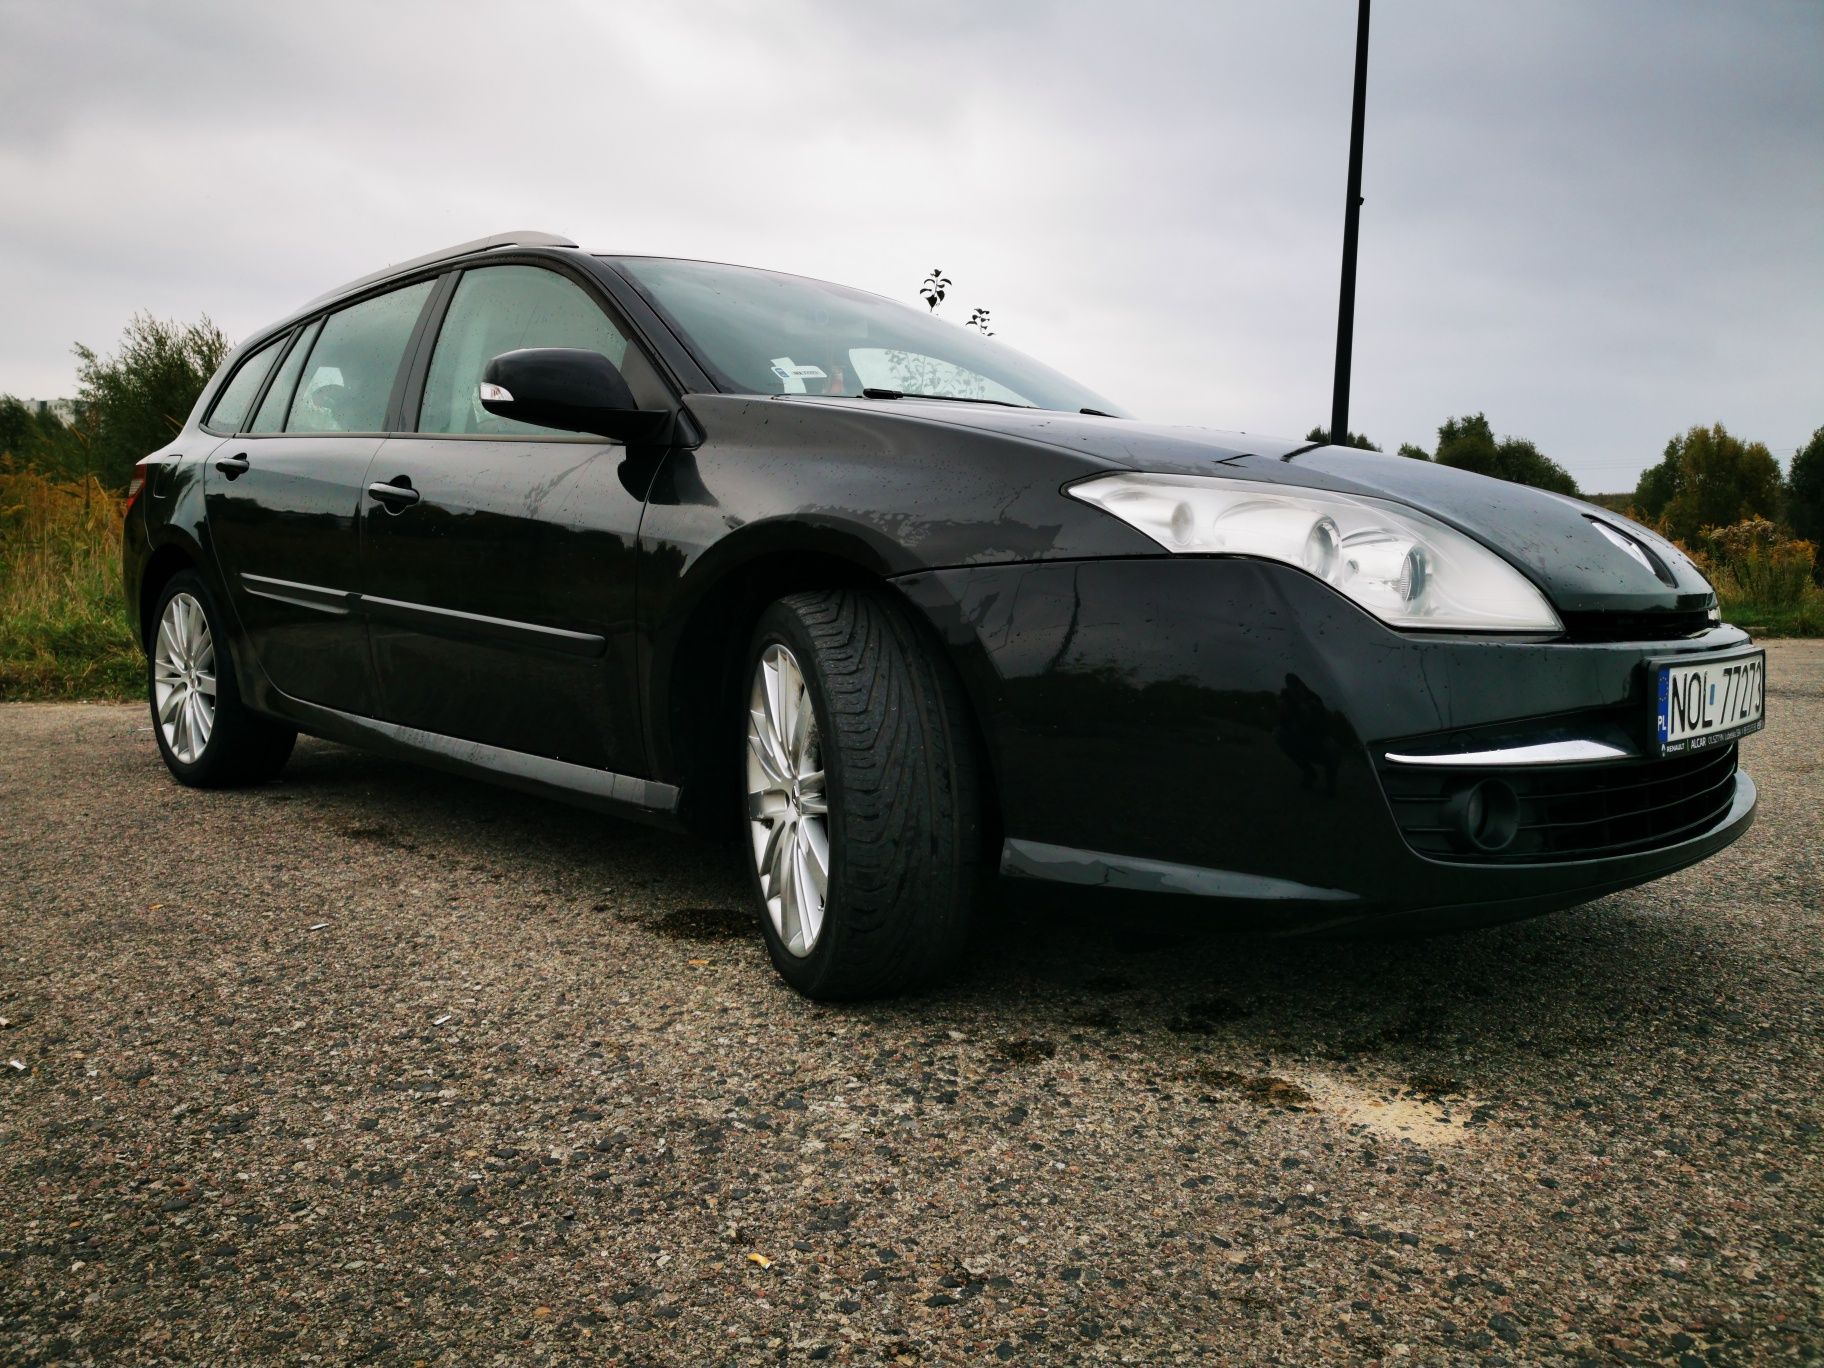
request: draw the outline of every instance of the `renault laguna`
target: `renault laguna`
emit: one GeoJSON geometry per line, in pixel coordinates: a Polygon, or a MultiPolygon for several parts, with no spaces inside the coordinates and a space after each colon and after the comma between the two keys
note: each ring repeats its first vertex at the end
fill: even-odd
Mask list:
{"type": "Polygon", "coordinates": [[[227,359],[175,440],[137,466],[124,536],[125,594],[146,651],[154,738],[177,781],[212,788],[273,779],[301,732],[740,842],[771,962],[798,992],[826,1000],[887,994],[930,981],[954,963],[986,898],[1019,891],[1178,905],[1266,931],[1467,926],[1545,913],[1662,876],[1721,850],[1748,829],[1757,799],[1736,743],[1763,723],[1764,660],[1686,556],[1644,527],[1584,502],[1423,462],[1360,450],[1136,421],[1109,399],[977,332],[877,296],[803,277],[699,261],[592,253],[551,234],[519,232],[460,245],[349,283],[255,334],[227,359]]]}

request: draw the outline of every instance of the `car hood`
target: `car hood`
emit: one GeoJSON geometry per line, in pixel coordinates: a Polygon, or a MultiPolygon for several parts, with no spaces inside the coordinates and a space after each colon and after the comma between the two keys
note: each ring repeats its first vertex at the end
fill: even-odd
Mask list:
{"type": "Polygon", "coordinates": [[[1163,473],[1212,475],[1388,499],[1422,511],[1478,540],[1527,574],[1564,614],[1691,612],[1710,607],[1715,595],[1699,570],[1675,546],[1628,519],[1583,501],[1417,459],[1355,449],[1209,429],[1145,424],[1128,420],[971,404],[892,401],[891,409],[909,416],[1058,446],[1111,466],[1163,473]],[[1663,579],[1597,530],[1600,521],[1645,547],[1666,571],[1663,579]]]}

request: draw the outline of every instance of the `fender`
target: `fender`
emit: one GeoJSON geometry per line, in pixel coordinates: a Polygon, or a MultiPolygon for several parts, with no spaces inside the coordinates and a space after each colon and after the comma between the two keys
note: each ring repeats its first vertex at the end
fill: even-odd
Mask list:
{"type": "Polygon", "coordinates": [[[652,775],[666,782],[681,782],[685,768],[670,721],[681,700],[711,707],[678,671],[708,668],[696,652],[706,636],[728,657],[731,634],[745,634],[763,604],[808,582],[806,567],[814,566],[829,580],[892,584],[898,577],[950,566],[1161,554],[1155,544],[1125,524],[1060,492],[1066,480],[1109,468],[1105,462],[1052,445],[934,421],[915,406],[781,403],[763,397],[692,394],[685,401],[708,436],[702,445],[669,453],[652,478],[639,535],[640,688],[652,775]]]}

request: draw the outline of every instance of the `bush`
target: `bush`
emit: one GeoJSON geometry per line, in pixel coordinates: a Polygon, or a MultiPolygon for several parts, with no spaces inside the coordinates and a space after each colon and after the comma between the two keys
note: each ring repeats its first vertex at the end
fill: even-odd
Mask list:
{"type": "Polygon", "coordinates": [[[125,328],[116,354],[104,357],[80,343],[74,348],[78,359],[78,397],[90,425],[85,470],[97,473],[110,488],[123,489],[136,462],[170,442],[180,431],[204,386],[232,348],[217,326],[206,317],[191,325],[136,313],[125,328]]]}
{"type": "Polygon", "coordinates": [[[120,552],[124,502],[93,477],[61,482],[0,455],[0,701],[33,698],[115,698],[136,696],[143,684],[143,663],[134,641],[120,580],[120,552]]]}
{"type": "Polygon", "coordinates": [[[1716,587],[1724,619],[1759,631],[1810,635],[1824,632],[1824,593],[1811,581],[1815,549],[1811,542],[1792,538],[1768,518],[1752,517],[1728,526],[1703,528],[1694,545],[1685,548],[1716,587]]]}

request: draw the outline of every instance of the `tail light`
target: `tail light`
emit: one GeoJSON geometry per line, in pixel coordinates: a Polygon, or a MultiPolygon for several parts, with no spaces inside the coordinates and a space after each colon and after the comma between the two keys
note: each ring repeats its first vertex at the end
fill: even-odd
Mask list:
{"type": "Polygon", "coordinates": [[[128,482],[125,507],[124,511],[130,513],[139,498],[144,491],[152,475],[153,461],[143,460],[135,465],[128,482]]]}

